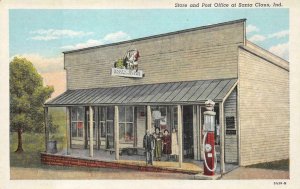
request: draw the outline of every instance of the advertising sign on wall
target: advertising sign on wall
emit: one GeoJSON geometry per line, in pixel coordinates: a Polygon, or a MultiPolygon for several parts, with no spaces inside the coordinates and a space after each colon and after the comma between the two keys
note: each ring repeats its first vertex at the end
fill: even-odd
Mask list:
{"type": "Polygon", "coordinates": [[[133,49],[127,51],[125,57],[123,58],[121,58],[114,62],[114,68],[112,68],[111,73],[112,76],[131,77],[136,78],[141,78],[145,75],[143,75],[143,71],[139,70],[138,69],[138,60],[140,56],[139,51],[135,49],[133,49]]]}

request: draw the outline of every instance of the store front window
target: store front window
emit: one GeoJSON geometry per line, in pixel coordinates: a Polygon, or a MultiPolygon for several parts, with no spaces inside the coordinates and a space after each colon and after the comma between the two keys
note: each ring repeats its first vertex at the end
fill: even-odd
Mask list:
{"type": "Polygon", "coordinates": [[[71,110],[71,136],[72,144],[84,145],[83,144],[84,140],[84,107],[72,107],[71,110]]]}
{"type": "Polygon", "coordinates": [[[119,109],[119,138],[120,142],[128,142],[133,143],[134,141],[134,107],[128,106],[120,106],[119,109]]]}

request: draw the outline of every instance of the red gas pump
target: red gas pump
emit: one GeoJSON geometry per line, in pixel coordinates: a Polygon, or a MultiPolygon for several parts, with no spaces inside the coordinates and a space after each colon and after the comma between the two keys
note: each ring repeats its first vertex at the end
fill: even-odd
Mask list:
{"type": "Polygon", "coordinates": [[[213,176],[216,169],[217,163],[217,159],[215,151],[215,142],[214,137],[215,133],[215,117],[216,113],[213,110],[215,103],[211,100],[209,100],[205,102],[205,103],[207,111],[204,112],[204,124],[203,133],[204,135],[203,140],[204,160],[204,175],[213,176]]]}

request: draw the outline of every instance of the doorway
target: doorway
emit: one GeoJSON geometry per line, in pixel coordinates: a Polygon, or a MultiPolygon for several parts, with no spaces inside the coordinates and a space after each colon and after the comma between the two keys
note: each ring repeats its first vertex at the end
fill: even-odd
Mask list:
{"type": "Polygon", "coordinates": [[[193,126],[193,106],[189,105],[185,106],[183,106],[183,154],[184,158],[193,159],[194,157],[194,151],[193,126]]]}

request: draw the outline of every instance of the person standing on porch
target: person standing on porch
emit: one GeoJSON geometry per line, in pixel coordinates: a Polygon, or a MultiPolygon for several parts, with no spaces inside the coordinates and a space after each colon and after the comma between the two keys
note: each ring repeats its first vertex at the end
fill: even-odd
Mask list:
{"type": "Polygon", "coordinates": [[[176,128],[173,128],[171,136],[171,156],[172,154],[175,158],[176,160],[177,158],[177,157],[179,154],[179,149],[178,140],[177,133],[175,129],[176,128]]]}
{"type": "Polygon", "coordinates": [[[160,161],[162,156],[162,133],[160,132],[160,128],[158,127],[155,128],[155,133],[153,135],[155,139],[155,146],[154,153],[156,160],[156,161],[160,161]]]}
{"type": "Polygon", "coordinates": [[[149,130],[148,129],[143,139],[143,147],[145,148],[146,154],[146,165],[150,164],[153,165],[153,151],[155,147],[155,141],[153,135],[151,135],[149,130]]]}
{"type": "Polygon", "coordinates": [[[168,130],[166,128],[164,131],[164,134],[162,138],[163,144],[163,153],[167,155],[167,160],[171,159],[170,158],[171,150],[171,137],[168,130]]]}

